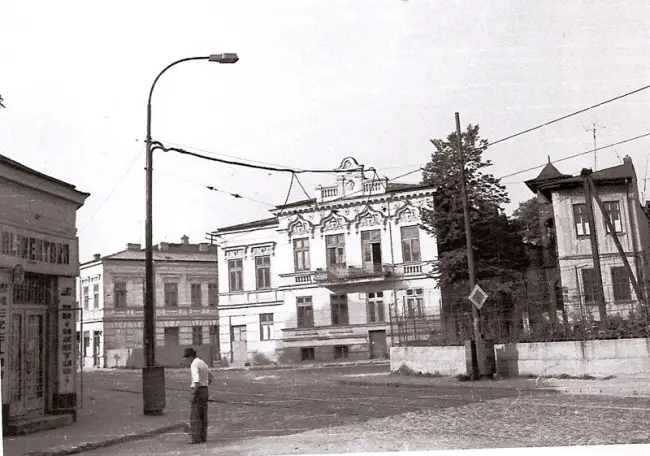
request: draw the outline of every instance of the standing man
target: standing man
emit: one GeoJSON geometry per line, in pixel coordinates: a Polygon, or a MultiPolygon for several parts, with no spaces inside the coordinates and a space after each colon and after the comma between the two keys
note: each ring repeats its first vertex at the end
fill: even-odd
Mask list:
{"type": "Polygon", "coordinates": [[[203,443],[207,441],[208,399],[209,399],[208,386],[212,383],[213,377],[206,363],[198,357],[196,351],[192,348],[186,348],[184,358],[190,360],[191,386],[192,393],[191,400],[190,423],[191,444],[203,443]]]}

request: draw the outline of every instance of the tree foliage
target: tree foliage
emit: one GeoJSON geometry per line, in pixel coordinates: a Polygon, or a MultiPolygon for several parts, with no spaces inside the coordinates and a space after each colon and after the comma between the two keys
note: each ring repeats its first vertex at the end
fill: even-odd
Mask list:
{"type": "Polygon", "coordinates": [[[542,246],[542,234],[539,217],[539,202],[537,196],[535,196],[524,202],[520,203],[518,208],[514,211],[513,216],[520,224],[524,241],[538,246],[542,246]]]}
{"type": "MultiPolygon", "coordinates": [[[[521,235],[520,221],[506,217],[502,207],[509,202],[505,186],[486,169],[493,165],[489,160],[484,160],[482,154],[487,148],[487,141],[479,137],[479,126],[469,125],[461,135],[464,157],[470,220],[477,281],[495,293],[510,293],[512,284],[521,276],[527,265],[526,253],[521,235]]],[[[446,139],[432,140],[435,150],[423,173],[423,182],[437,188],[432,207],[423,211],[423,228],[436,237],[438,247],[438,261],[432,272],[442,286],[450,286],[468,280],[468,270],[463,208],[461,193],[460,158],[457,149],[456,133],[452,132],[446,139]]]]}

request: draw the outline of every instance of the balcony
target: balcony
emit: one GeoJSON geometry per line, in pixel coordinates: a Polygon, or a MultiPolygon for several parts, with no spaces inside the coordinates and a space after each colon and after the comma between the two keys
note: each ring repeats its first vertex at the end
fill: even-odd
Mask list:
{"type": "Polygon", "coordinates": [[[391,266],[380,264],[368,264],[360,266],[331,266],[324,270],[318,268],[313,277],[314,282],[322,284],[332,284],[355,283],[369,281],[376,281],[376,279],[382,280],[391,274],[391,266]]]}
{"type": "Polygon", "coordinates": [[[227,306],[258,305],[276,303],[283,300],[283,294],[277,290],[257,290],[253,291],[246,291],[230,293],[227,293],[220,295],[220,306],[227,306]]]}

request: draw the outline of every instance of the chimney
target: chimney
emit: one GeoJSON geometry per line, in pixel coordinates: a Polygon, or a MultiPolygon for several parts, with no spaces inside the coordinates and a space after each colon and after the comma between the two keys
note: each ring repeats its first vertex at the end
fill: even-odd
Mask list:
{"type": "Polygon", "coordinates": [[[211,244],[205,243],[200,243],[199,246],[199,251],[202,252],[208,252],[209,250],[209,245],[211,244]]]}
{"type": "Polygon", "coordinates": [[[169,243],[165,242],[161,242],[159,245],[159,251],[168,251],[169,249],[169,243]]]}
{"type": "Polygon", "coordinates": [[[96,261],[100,260],[101,256],[99,253],[97,253],[93,255],[93,260],[96,261]]]}
{"type": "Polygon", "coordinates": [[[189,237],[185,235],[183,235],[181,239],[183,245],[189,245],[189,237]]]}
{"type": "Polygon", "coordinates": [[[128,243],[127,246],[127,251],[140,251],[141,249],[141,244],[137,243],[128,243]]]}
{"type": "Polygon", "coordinates": [[[632,161],[631,159],[627,154],[623,159],[623,163],[626,164],[632,165],[632,161]]]}

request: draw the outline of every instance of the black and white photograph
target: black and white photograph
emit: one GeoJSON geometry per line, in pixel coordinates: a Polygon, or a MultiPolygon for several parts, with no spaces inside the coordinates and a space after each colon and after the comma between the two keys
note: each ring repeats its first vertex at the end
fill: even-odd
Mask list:
{"type": "Polygon", "coordinates": [[[0,343],[2,454],[9,456],[149,456],[410,455],[650,455],[650,17],[649,1],[568,0],[563,2],[496,0],[142,0],[99,2],[76,0],[6,0],[0,8],[0,343]]]}

